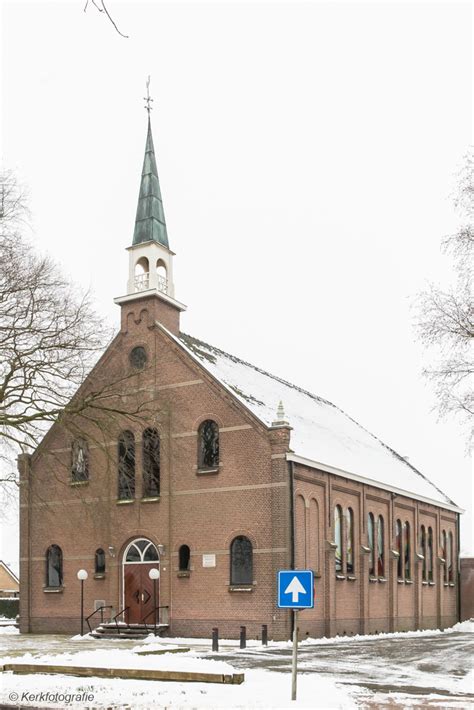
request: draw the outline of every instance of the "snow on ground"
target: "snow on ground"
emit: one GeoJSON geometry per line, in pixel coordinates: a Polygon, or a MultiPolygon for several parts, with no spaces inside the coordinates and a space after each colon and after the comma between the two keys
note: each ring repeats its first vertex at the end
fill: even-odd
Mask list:
{"type": "Polygon", "coordinates": [[[43,708],[88,707],[136,710],[155,707],[192,710],[263,708],[273,709],[300,708],[361,708],[369,710],[381,708],[466,708],[474,705],[472,666],[472,637],[474,621],[467,621],[442,632],[438,630],[328,639],[309,639],[300,643],[297,703],[291,702],[291,650],[288,642],[272,643],[267,648],[253,640],[244,651],[238,648],[238,640],[222,640],[219,654],[211,653],[209,639],[156,638],[152,635],[139,644],[135,641],[112,642],[85,637],[77,644],[71,638],[61,637],[3,635],[0,647],[3,651],[1,662],[50,663],[94,667],[145,668],[245,674],[245,682],[240,686],[196,683],[181,683],[39,675],[18,676],[7,672],[0,675],[0,706],[13,700],[24,706],[35,706],[43,708]],[[137,656],[137,650],[165,650],[177,645],[191,647],[187,653],[137,656]],[[76,701],[72,698],[55,698],[36,695],[47,692],[79,695],[85,692],[92,694],[92,699],[76,701]]]}
{"type": "Polygon", "coordinates": [[[17,634],[19,633],[19,629],[13,625],[1,624],[0,627],[0,634],[17,634]]]}

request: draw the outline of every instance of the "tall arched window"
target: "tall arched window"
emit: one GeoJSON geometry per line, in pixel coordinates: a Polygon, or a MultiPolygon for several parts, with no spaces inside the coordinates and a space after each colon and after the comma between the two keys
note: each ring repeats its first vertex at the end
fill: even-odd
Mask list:
{"type": "Polygon", "coordinates": [[[190,566],[190,549],[188,545],[181,545],[179,549],[179,571],[188,571],[190,566]]]}
{"type": "Polygon", "coordinates": [[[106,566],[105,552],[102,548],[98,548],[95,553],[95,575],[101,575],[105,574],[106,566]]]}
{"type": "Polygon", "coordinates": [[[443,530],[442,535],[442,544],[444,563],[444,582],[447,583],[448,581],[448,541],[447,534],[445,530],[443,530]]]}
{"type": "Polygon", "coordinates": [[[427,574],[429,582],[433,582],[433,532],[431,527],[428,528],[427,551],[427,574]]]}
{"type": "Polygon", "coordinates": [[[336,505],[334,511],[334,541],[336,546],[335,551],[335,569],[336,573],[342,572],[342,509],[340,505],[336,505]]]}
{"type": "Polygon", "coordinates": [[[146,257],[142,256],[136,263],[135,268],[135,291],[141,291],[145,290],[149,288],[149,263],[146,257]]]}
{"type": "Polygon", "coordinates": [[[369,513],[367,523],[367,530],[369,553],[369,576],[375,576],[375,542],[374,538],[375,530],[375,526],[374,515],[371,513],[369,513]]]}
{"type": "Polygon", "coordinates": [[[143,497],[156,497],[160,495],[160,439],[158,431],[152,428],[144,429],[142,440],[143,452],[143,497]]]}
{"type": "Polygon", "coordinates": [[[420,533],[420,540],[421,554],[423,555],[422,568],[422,580],[427,582],[427,554],[426,535],[425,526],[421,524],[420,533]]]}
{"type": "Polygon", "coordinates": [[[410,529],[410,525],[408,521],[404,525],[404,546],[405,544],[404,553],[404,562],[405,580],[411,580],[411,548],[410,529]]]}
{"type": "Polygon", "coordinates": [[[354,515],[352,509],[348,508],[345,512],[345,521],[346,543],[345,547],[346,561],[346,570],[348,574],[354,573],[354,515]]]}
{"type": "Polygon", "coordinates": [[[454,576],[453,553],[453,535],[451,531],[449,531],[448,536],[448,582],[453,584],[454,580],[454,576]]]}
{"type": "Polygon", "coordinates": [[[397,576],[399,580],[403,579],[403,556],[402,533],[402,523],[398,518],[396,521],[396,551],[398,552],[397,567],[397,576]]]}
{"type": "Polygon", "coordinates": [[[159,259],[156,264],[157,278],[158,290],[167,293],[168,289],[168,285],[167,272],[166,266],[163,260],[159,259]]]}
{"type": "Polygon", "coordinates": [[[385,573],[385,565],[384,542],[384,523],[383,518],[380,514],[378,518],[377,533],[377,575],[380,577],[384,577],[385,573]]]}
{"type": "Polygon", "coordinates": [[[47,549],[46,556],[46,587],[50,588],[61,587],[63,583],[63,557],[61,548],[57,545],[53,544],[47,549]]]}
{"type": "Polygon", "coordinates": [[[135,441],[133,433],[129,431],[125,431],[120,434],[118,442],[118,497],[121,501],[135,498],[135,441]]]}
{"type": "Polygon", "coordinates": [[[206,420],[201,423],[198,432],[198,469],[214,469],[219,467],[219,431],[217,423],[212,420],[206,420]]]}
{"type": "Polygon", "coordinates": [[[237,585],[242,584],[249,585],[253,584],[253,555],[252,544],[248,538],[244,536],[237,536],[232,542],[230,548],[230,581],[231,585],[237,585]]]}
{"type": "Polygon", "coordinates": [[[87,481],[89,477],[88,458],[88,449],[86,441],[81,438],[73,441],[71,452],[71,473],[73,482],[80,482],[87,481]]]}

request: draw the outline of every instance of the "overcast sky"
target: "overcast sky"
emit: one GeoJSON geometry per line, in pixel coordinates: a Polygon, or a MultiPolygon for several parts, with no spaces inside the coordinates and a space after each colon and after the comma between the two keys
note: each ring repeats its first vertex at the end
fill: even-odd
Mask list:
{"type": "MultiPolygon", "coordinates": [[[[472,11],[470,2],[224,2],[107,2],[125,40],[92,5],[84,14],[84,0],[55,2],[2,2],[2,154],[4,165],[15,169],[30,190],[36,246],[54,256],[71,279],[94,292],[98,310],[117,326],[120,314],[112,299],[125,293],[128,265],[125,248],[131,244],[146,133],[145,80],[150,73],[153,102],[152,124],[170,245],[175,252],[175,297],[188,305],[181,329],[331,400],[410,461],[462,507],[472,507],[471,469],[458,423],[437,421],[433,391],[420,374],[427,357],[414,335],[411,303],[427,282],[450,279],[450,262],[440,252],[440,240],[457,226],[451,202],[455,176],[472,136],[472,11]]],[[[0,558],[15,564],[17,556],[15,527],[3,525],[0,558]]],[[[472,546],[471,516],[465,515],[462,536],[465,550],[472,546]]]]}

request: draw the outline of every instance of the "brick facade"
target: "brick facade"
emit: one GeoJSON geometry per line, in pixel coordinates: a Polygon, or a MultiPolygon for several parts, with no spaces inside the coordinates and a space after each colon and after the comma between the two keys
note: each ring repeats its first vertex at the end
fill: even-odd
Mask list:
{"type": "Polygon", "coordinates": [[[291,427],[265,427],[207,372],[188,357],[154,320],[173,322],[169,306],[153,296],[122,305],[122,330],[96,368],[94,382],[130,374],[122,385],[124,397],[153,396],[155,411],[151,420],[130,422],[119,416],[109,418],[103,427],[83,422],[54,426],[32,458],[24,454],[18,459],[21,478],[21,632],[78,632],[80,589],[75,573],[82,567],[90,573],[84,587],[86,614],[93,610],[95,600],[103,600],[117,611],[123,608],[122,554],[130,541],[141,536],[165,548],[160,561],[159,604],[169,607],[170,635],[209,636],[212,626],[218,626],[222,636],[235,637],[244,623],[251,638],[261,634],[261,624],[267,624],[271,638],[289,638],[291,627],[290,613],[276,608],[276,570],[291,567],[294,553],[296,568],[312,568],[316,574],[316,607],[300,613],[299,628],[301,637],[450,626],[457,618],[457,578],[451,586],[444,582],[442,552],[435,543],[433,584],[423,583],[418,559],[419,539],[412,541],[412,581],[398,581],[394,554],[394,520],[409,520],[412,531],[417,531],[423,520],[432,527],[437,542],[443,529],[450,531],[457,540],[457,514],[287,460],[291,437],[291,427]],[[161,488],[159,500],[143,500],[141,438],[144,427],[152,425],[159,429],[161,445],[161,488]],[[131,504],[117,501],[117,439],[122,429],[131,429],[136,439],[136,496],[131,504]],[[334,506],[354,510],[354,573],[335,575],[334,506]],[[236,535],[245,535],[253,543],[253,584],[251,590],[233,591],[230,585],[229,545],[236,535]],[[217,474],[197,472],[197,430],[202,420],[211,418],[219,424],[220,460],[217,474]],[[368,580],[367,517],[369,510],[385,520],[385,579],[368,580]],[[79,429],[89,442],[89,482],[80,485],[71,483],[71,433],[79,429]],[[62,547],[64,578],[60,591],[45,591],[45,552],[52,543],[62,547]],[[129,351],[138,344],[146,347],[149,366],[135,374],[129,364],[129,351]],[[192,549],[189,575],[178,574],[178,549],[185,543],[192,549]],[[97,547],[106,550],[106,573],[102,578],[94,578],[94,555],[97,547]],[[203,555],[215,555],[216,567],[203,567],[203,555]],[[295,523],[294,552],[292,548],[292,511],[295,523]],[[293,485],[294,507],[290,501],[293,485]]]}

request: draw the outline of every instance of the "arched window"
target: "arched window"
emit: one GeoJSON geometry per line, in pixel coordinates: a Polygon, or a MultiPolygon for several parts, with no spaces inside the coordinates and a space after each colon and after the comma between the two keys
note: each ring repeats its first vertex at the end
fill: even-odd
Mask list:
{"type": "Polygon", "coordinates": [[[106,564],[105,558],[105,554],[104,549],[100,548],[95,551],[95,575],[101,575],[105,574],[106,564]]]}
{"type": "Polygon", "coordinates": [[[404,562],[405,580],[411,580],[411,547],[410,530],[410,526],[409,522],[405,522],[404,527],[404,541],[405,545],[404,552],[404,562]]]}
{"type": "Polygon", "coordinates": [[[190,567],[190,549],[188,545],[181,545],[179,549],[179,571],[188,571],[190,567]]]}
{"type": "Polygon", "coordinates": [[[147,428],[143,433],[142,441],[143,445],[143,497],[156,497],[160,495],[160,439],[158,431],[155,429],[147,428]]]}
{"type": "Polygon", "coordinates": [[[89,476],[88,463],[88,450],[86,441],[83,439],[77,439],[72,443],[71,458],[71,466],[72,482],[78,482],[87,481],[89,476]]]}
{"type": "Polygon", "coordinates": [[[231,585],[245,584],[248,585],[253,584],[253,555],[252,544],[248,538],[244,536],[238,536],[232,541],[230,549],[230,581],[231,585]]]}
{"type": "Polygon", "coordinates": [[[219,467],[219,432],[217,423],[212,420],[206,420],[201,423],[198,432],[198,469],[214,469],[219,467]]]}
{"type": "Polygon", "coordinates": [[[346,570],[348,574],[354,573],[354,515],[352,509],[348,508],[345,512],[346,523],[345,527],[346,535],[346,544],[345,548],[346,558],[346,570]]]}
{"type": "Polygon", "coordinates": [[[453,555],[453,535],[451,531],[448,534],[448,556],[447,560],[448,564],[448,582],[453,584],[454,580],[454,576],[453,555]]]}
{"type": "Polygon", "coordinates": [[[135,498],[135,441],[133,433],[129,431],[125,431],[120,434],[118,442],[118,498],[121,500],[129,500],[135,498]]]}
{"type": "Polygon", "coordinates": [[[398,552],[397,567],[397,576],[399,580],[403,579],[403,556],[402,533],[402,523],[398,518],[396,521],[396,551],[398,552]]]}
{"type": "Polygon", "coordinates": [[[429,582],[433,582],[433,532],[431,527],[428,528],[427,553],[427,573],[429,582]]]}
{"type": "Polygon", "coordinates": [[[50,588],[61,587],[63,583],[63,560],[61,548],[57,545],[53,544],[47,549],[46,556],[46,587],[50,588]]]}
{"type": "Polygon", "coordinates": [[[377,535],[377,575],[380,577],[384,577],[385,573],[385,567],[384,544],[384,523],[383,518],[380,514],[378,518],[377,535]]]}
{"type": "Polygon", "coordinates": [[[157,549],[153,543],[147,539],[143,538],[134,541],[129,545],[125,552],[124,558],[124,562],[127,563],[154,562],[159,561],[159,557],[157,549]]]}
{"type": "Polygon", "coordinates": [[[420,540],[421,554],[423,555],[422,568],[422,580],[427,582],[427,556],[426,535],[425,526],[421,524],[420,533],[420,540]]]}
{"type": "Polygon", "coordinates": [[[336,505],[334,511],[334,541],[336,546],[335,551],[335,569],[336,573],[341,573],[342,571],[342,509],[340,505],[336,505]]]}
{"type": "Polygon", "coordinates": [[[168,285],[167,274],[166,266],[163,260],[159,259],[157,262],[156,268],[157,274],[157,280],[158,290],[162,292],[167,293],[168,289],[168,285]]]}
{"type": "Polygon", "coordinates": [[[148,289],[149,285],[149,263],[147,258],[143,256],[136,262],[135,269],[135,291],[142,291],[148,289]]]}
{"type": "Polygon", "coordinates": [[[368,544],[369,552],[369,576],[374,577],[375,575],[375,540],[374,542],[375,526],[374,515],[370,512],[368,516],[367,527],[368,544]]]}
{"type": "Polygon", "coordinates": [[[443,530],[442,535],[442,544],[444,563],[444,582],[447,583],[448,581],[448,541],[447,534],[445,530],[443,530]]]}

